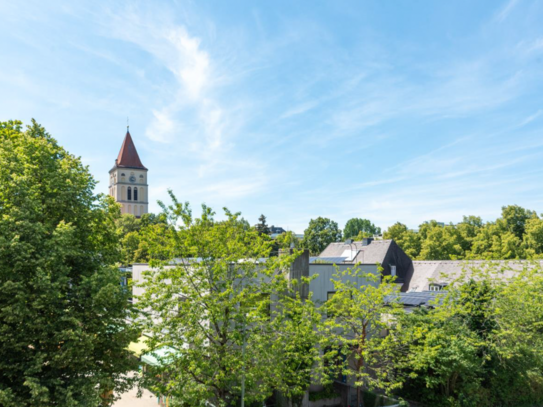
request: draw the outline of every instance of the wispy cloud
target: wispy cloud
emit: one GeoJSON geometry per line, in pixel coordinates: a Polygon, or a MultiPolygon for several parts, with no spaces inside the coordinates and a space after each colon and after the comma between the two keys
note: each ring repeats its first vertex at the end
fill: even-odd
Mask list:
{"type": "Polygon", "coordinates": [[[541,109],[535,113],[529,116],[520,123],[519,126],[520,127],[524,126],[532,122],[538,118],[543,114],[543,110],[541,109]]]}
{"type": "Polygon", "coordinates": [[[520,0],[510,0],[505,3],[505,4],[498,12],[495,17],[496,21],[501,23],[502,22],[506,19],[515,7],[519,1],[520,0]]]}

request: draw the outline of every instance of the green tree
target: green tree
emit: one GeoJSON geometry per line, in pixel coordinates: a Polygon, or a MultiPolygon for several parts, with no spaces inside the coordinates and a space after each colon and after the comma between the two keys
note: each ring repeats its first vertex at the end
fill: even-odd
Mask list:
{"type": "Polygon", "coordinates": [[[124,390],[130,384],[123,374],[132,367],[126,347],[137,335],[126,322],[129,315],[128,293],[120,285],[120,273],[115,264],[119,255],[115,223],[119,210],[111,199],[93,195],[95,181],[80,160],[66,152],[35,120],[24,132],[20,121],[0,122],[0,338],[0,406],[97,406],[102,393],[109,403],[109,390],[124,390]]]}
{"type": "Polygon", "coordinates": [[[381,233],[381,229],[373,224],[370,220],[366,219],[357,218],[353,218],[346,222],[343,235],[344,234],[345,238],[371,237],[377,235],[381,233]]]}
{"type": "Polygon", "coordinates": [[[432,308],[405,314],[397,318],[386,339],[388,360],[397,368],[390,380],[401,386],[398,395],[431,405],[472,406],[502,406],[506,407],[539,405],[543,400],[543,332],[540,327],[543,316],[543,271],[540,264],[527,265],[521,270],[516,269],[512,278],[512,270],[507,264],[490,262],[479,269],[472,269],[453,283],[432,308]]]}
{"type": "Polygon", "coordinates": [[[321,367],[324,371],[324,377],[332,377],[339,374],[346,374],[354,380],[357,391],[358,406],[362,403],[361,389],[365,387],[386,387],[387,380],[382,380],[389,375],[391,366],[381,363],[377,355],[382,341],[381,330],[388,328],[387,317],[390,318],[399,311],[399,304],[388,299],[397,292],[397,286],[393,282],[395,277],[381,275],[381,273],[367,273],[356,267],[342,270],[337,269],[332,279],[335,292],[323,307],[327,317],[324,323],[321,346],[325,351],[323,358],[324,363],[321,367]]]}
{"type": "Polygon", "coordinates": [[[483,227],[472,241],[471,250],[467,257],[473,259],[499,260],[520,259],[526,256],[522,240],[512,232],[504,229],[503,224],[499,219],[497,223],[488,223],[483,227]]]}
{"type": "Polygon", "coordinates": [[[301,243],[302,248],[309,249],[310,253],[314,255],[318,255],[331,243],[341,241],[342,235],[337,223],[327,218],[319,217],[316,219],[311,219],[307,228],[304,232],[304,236],[301,243]]]}
{"type": "Polygon", "coordinates": [[[268,224],[267,226],[266,216],[264,216],[263,214],[258,218],[259,222],[255,227],[255,228],[259,234],[264,235],[270,235],[270,230],[268,224]]]}
{"type": "Polygon", "coordinates": [[[171,227],[146,236],[153,268],[144,284],[145,294],[140,297],[138,303],[147,316],[144,329],[152,334],[151,347],[168,346],[180,350],[145,377],[145,384],[158,393],[170,396],[176,405],[195,406],[207,400],[218,406],[237,405],[243,392],[245,403],[262,402],[275,388],[291,398],[299,397],[307,389],[317,337],[313,327],[319,318],[310,299],[303,299],[296,295],[296,281],[288,280],[287,271],[296,254],[291,256],[269,257],[273,241],[253,228],[249,228],[239,215],[225,210],[226,220],[217,222],[212,211],[204,205],[201,217],[193,218],[188,204],[182,204],[171,194],[173,204],[164,208],[171,227]],[[155,261],[161,257],[166,261],[155,261]]]}
{"type": "Polygon", "coordinates": [[[413,259],[417,259],[419,257],[421,250],[421,239],[419,234],[411,230],[408,230],[407,226],[401,223],[397,222],[397,223],[388,228],[386,232],[384,232],[383,237],[385,239],[391,239],[395,241],[402,249],[405,253],[413,259]]]}
{"type": "Polygon", "coordinates": [[[522,239],[525,232],[526,222],[534,216],[537,216],[535,212],[521,207],[517,205],[511,205],[502,207],[502,217],[496,222],[502,224],[504,229],[514,234],[517,238],[522,239]]]}
{"type": "Polygon", "coordinates": [[[453,224],[442,226],[432,221],[432,223],[421,225],[422,230],[421,237],[425,236],[421,243],[421,251],[418,257],[421,260],[437,260],[460,259],[465,258],[467,252],[470,248],[470,243],[453,224]]]}
{"type": "Polygon", "coordinates": [[[149,253],[146,240],[143,236],[155,229],[158,231],[168,227],[166,219],[164,216],[147,213],[138,218],[131,214],[123,214],[116,222],[121,250],[121,260],[122,264],[127,265],[140,262],[149,262],[149,253]]]}
{"type": "Polygon", "coordinates": [[[278,255],[280,251],[286,249],[294,248],[296,249],[300,247],[300,241],[292,231],[288,231],[279,235],[273,240],[273,244],[272,255],[278,255]]]}
{"type": "Polygon", "coordinates": [[[523,238],[523,242],[526,249],[526,254],[527,258],[538,259],[543,257],[543,220],[536,215],[535,215],[526,221],[525,228],[525,234],[523,238]]]}

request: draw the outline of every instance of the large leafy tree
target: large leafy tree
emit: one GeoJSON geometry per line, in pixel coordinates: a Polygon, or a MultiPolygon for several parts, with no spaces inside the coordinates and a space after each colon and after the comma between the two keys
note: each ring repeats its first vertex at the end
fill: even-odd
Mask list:
{"type": "Polygon", "coordinates": [[[346,375],[353,380],[357,391],[357,405],[361,405],[362,401],[361,390],[365,387],[387,387],[388,380],[382,380],[387,377],[391,368],[391,364],[383,364],[377,355],[382,343],[381,330],[388,328],[387,317],[390,318],[399,311],[399,304],[393,299],[398,289],[392,276],[382,276],[380,272],[374,273],[368,273],[356,267],[343,270],[337,269],[332,278],[335,292],[332,297],[323,306],[326,318],[322,338],[321,345],[324,350],[321,367],[324,372],[324,377],[333,377],[339,374],[346,375]]]}
{"type": "Polygon", "coordinates": [[[116,224],[118,231],[121,250],[121,260],[124,265],[129,265],[138,262],[147,262],[149,259],[149,251],[147,246],[147,242],[144,236],[149,233],[153,233],[159,231],[168,227],[166,220],[164,216],[147,213],[138,218],[131,214],[125,214],[116,220],[116,224]]]}
{"type": "Polygon", "coordinates": [[[146,293],[139,298],[139,305],[149,318],[145,320],[146,329],[152,336],[150,347],[169,346],[180,351],[170,357],[152,374],[146,376],[146,384],[160,394],[168,395],[176,405],[197,406],[209,401],[218,406],[238,405],[243,393],[245,403],[262,402],[275,389],[292,398],[299,398],[308,387],[317,337],[314,325],[320,320],[310,299],[301,298],[296,288],[300,282],[289,279],[287,272],[295,255],[269,257],[272,247],[271,240],[246,224],[238,215],[225,210],[226,220],[216,221],[212,211],[204,205],[201,217],[194,218],[188,205],[179,203],[171,193],[173,204],[164,208],[171,226],[154,235],[147,235],[153,268],[143,286],[146,293]]]}
{"type": "Polygon", "coordinates": [[[34,120],[25,132],[20,122],[0,122],[0,406],[97,406],[101,393],[108,400],[111,390],[122,390],[129,384],[123,375],[131,366],[126,348],[135,334],[125,321],[128,316],[128,294],[120,285],[120,274],[114,263],[118,260],[118,244],[114,220],[120,210],[111,200],[93,194],[95,181],[80,160],[67,152],[34,120]]]}
{"type": "Polygon", "coordinates": [[[343,233],[346,239],[347,238],[370,237],[377,234],[381,234],[381,229],[373,224],[370,220],[366,219],[357,218],[353,218],[348,220],[345,226],[343,233]]]}
{"type": "Polygon", "coordinates": [[[304,236],[301,243],[302,248],[309,249],[311,254],[316,255],[320,254],[330,243],[341,241],[342,235],[337,223],[327,218],[319,217],[316,219],[311,219],[307,228],[304,232],[304,236]]]}
{"type": "Polygon", "coordinates": [[[543,332],[540,327],[543,316],[543,272],[539,264],[527,265],[510,279],[504,279],[504,273],[512,273],[505,264],[490,263],[480,269],[472,270],[449,287],[448,291],[434,304],[435,308],[406,314],[398,318],[386,340],[390,362],[396,367],[393,382],[402,386],[399,395],[430,405],[472,406],[526,406],[539,405],[543,400],[543,332]]]}
{"type": "Polygon", "coordinates": [[[406,225],[398,222],[388,228],[386,232],[384,232],[383,237],[385,239],[392,239],[403,249],[405,253],[413,259],[417,259],[419,257],[421,249],[421,236],[417,233],[412,230],[409,230],[406,225]]]}
{"type": "Polygon", "coordinates": [[[421,224],[418,231],[408,230],[406,226],[400,223],[393,224],[384,234],[385,239],[394,239],[403,250],[411,257],[418,260],[480,259],[485,260],[534,259],[543,257],[543,220],[533,211],[525,209],[517,205],[502,206],[502,215],[494,221],[484,223],[480,217],[474,216],[464,216],[463,221],[457,224],[442,225],[434,220],[421,224]]]}

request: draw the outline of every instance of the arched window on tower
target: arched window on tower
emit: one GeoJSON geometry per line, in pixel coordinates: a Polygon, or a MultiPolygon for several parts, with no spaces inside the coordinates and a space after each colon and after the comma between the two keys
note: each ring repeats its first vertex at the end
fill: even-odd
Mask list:
{"type": "Polygon", "coordinates": [[[138,188],[136,187],[134,187],[134,201],[138,201],[138,188]]]}
{"type": "Polygon", "coordinates": [[[127,200],[132,200],[132,191],[131,187],[128,187],[127,192],[127,200]]]}

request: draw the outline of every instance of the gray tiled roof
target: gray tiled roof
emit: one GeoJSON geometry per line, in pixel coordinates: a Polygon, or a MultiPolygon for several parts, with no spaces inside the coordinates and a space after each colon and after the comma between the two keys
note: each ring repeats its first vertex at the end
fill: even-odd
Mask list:
{"type": "MultiPolygon", "coordinates": [[[[497,278],[502,278],[507,279],[512,277],[524,267],[533,267],[534,263],[532,261],[524,260],[497,261],[477,260],[472,260],[440,261],[437,260],[433,261],[413,261],[413,273],[409,283],[409,292],[418,291],[418,292],[428,290],[431,283],[440,284],[447,284],[459,277],[464,273],[470,274],[471,270],[485,268],[490,264],[497,278]],[[501,273],[496,270],[503,270],[501,273]]],[[[543,266],[543,261],[538,261],[539,266],[543,266]]]]}
{"type": "Polygon", "coordinates": [[[369,245],[363,246],[362,241],[358,241],[348,244],[344,242],[332,243],[317,257],[322,258],[340,258],[345,251],[357,251],[358,253],[356,257],[351,261],[344,261],[344,263],[353,264],[355,263],[368,264],[382,263],[387,253],[392,242],[392,240],[373,240],[369,245]]]}

